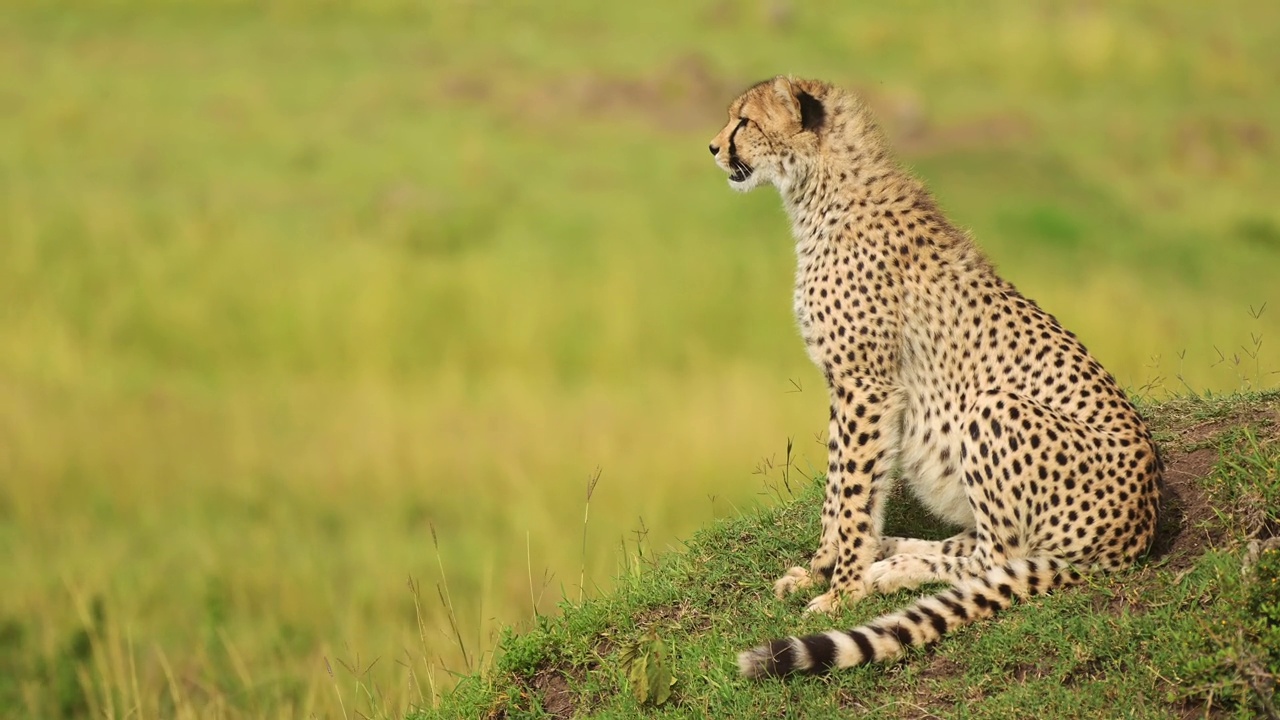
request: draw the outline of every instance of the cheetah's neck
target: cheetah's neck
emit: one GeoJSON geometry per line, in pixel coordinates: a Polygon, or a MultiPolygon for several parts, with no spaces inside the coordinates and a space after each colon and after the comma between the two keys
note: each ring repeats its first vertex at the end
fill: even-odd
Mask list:
{"type": "MultiPolygon", "coordinates": [[[[877,131],[862,129],[862,135],[842,140],[828,139],[818,160],[801,179],[781,192],[791,221],[799,261],[803,267],[833,244],[868,243],[889,245],[916,244],[922,239],[929,248],[930,262],[948,266],[967,276],[998,280],[988,259],[967,234],[950,223],[922,183],[901,167],[885,148],[877,131]],[[897,219],[890,228],[889,215],[897,219]]],[[[910,257],[914,260],[921,257],[918,248],[913,248],[910,257]]]]}
{"type": "Polygon", "coordinates": [[[856,237],[859,230],[869,230],[885,210],[900,211],[928,198],[927,192],[920,183],[899,167],[883,148],[876,144],[850,143],[837,149],[825,148],[823,154],[803,179],[783,191],[784,204],[791,220],[798,251],[803,255],[810,253],[826,243],[845,237],[856,237]]]}

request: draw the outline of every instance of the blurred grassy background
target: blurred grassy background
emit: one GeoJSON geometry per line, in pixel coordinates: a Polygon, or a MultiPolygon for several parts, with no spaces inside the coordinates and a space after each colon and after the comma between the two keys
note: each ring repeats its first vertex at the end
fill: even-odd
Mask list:
{"type": "Polygon", "coordinates": [[[863,90],[909,162],[1012,280],[1078,333],[1127,386],[1147,394],[1273,386],[1280,380],[1280,6],[1273,3],[1061,2],[869,3],[707,0],[661,3],[409,1],[325,2],[17,2],[0,15],[0,578],[0,715],[189,717],[396,714],[449,686],[449,671],[480,663],[497,627],[553,610],[557,598],[606,585],[643,536],[646,550],[667,547],[699,525],[768,499],[757,465],[781,464],[786,438],[795,437],[799,468],[821,463],[825,397],[791,325],[791,238],[775,193],[733,194],[704,150],[732,97],[750,82],[781,72],[820,77],[863,90]],[[601,471],[582,551],[586,482],[597,466],[601,471]],[[436,590],[446,579],[459,631],[455,633],[436,590]]]}

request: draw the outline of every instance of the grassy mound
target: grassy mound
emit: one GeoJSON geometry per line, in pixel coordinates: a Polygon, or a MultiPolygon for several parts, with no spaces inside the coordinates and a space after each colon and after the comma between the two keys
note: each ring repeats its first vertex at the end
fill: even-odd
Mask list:
{"type": "MultiPolygon", "coordinates": [[[[559,617],[544,617],[527,633],[506,632],[492,672],[463,678],[439,706],[412,718],[733,717],[1013,717],[1277,717],[1276,677],[1280,674],[1280,515],[1280,392],[1219,398],[1178,399],[1143,408],[1160,442],[1167,466],[1165,509],[1158,540],[1149,557],[1129,571],[1017,606],[990,622],[969,626],[893,665],[863,667],[826,677],[756,683],[738,678],[734,661],[737,651],[775,636],[855,625],[908,602],[914,593],[869,598],[834,618],[802,616],[804,598],[776,601],[770,583],[785,566],[806,558],[817,536],[821,483],[799,489],[793,500],[757,514],[717,523],[688,541],[686,550],[642,563],[608,596],[563,606],[559,617]]],[[[936,538],[949,534],[904,497],[892,501],[887,531],[936,538]]]]}

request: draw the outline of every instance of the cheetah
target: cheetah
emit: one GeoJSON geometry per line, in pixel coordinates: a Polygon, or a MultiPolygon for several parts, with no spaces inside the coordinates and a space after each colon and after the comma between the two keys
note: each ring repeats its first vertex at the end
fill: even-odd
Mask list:
{"type": "Polygon", "coordinates": [[[781,76],[756,84],[731,103],[728,122],[708,146],[733,190],[744,192],[771,183],[781,195],[795,237],[797,261],[794,309],[809,356],[822,372],[830,393],[829,457],[819,545],[807,568],[791,567],[774,585],[778,596],[830,584],[808,603],[807,611],[830,612],[871,592],[888,592],[945,582],[950,588],[853,629],[775,640],[739,655],[740,672],[750,678],[816,673],[894,658],[1026,598],[1082,581],[1081,571],[1114,571],[1127,567],[1150,546],[1156,527],[1162,466],[1148,428],[1117,383],[1071,332],[1001,277],[967,234],[948,221],[923,185],[894,161],[871,114],[856,95],[824,82],[781,76]],[[930,512],[965,530],[941,542],[881,536],[884,500],[897,476],[930,512]]]}

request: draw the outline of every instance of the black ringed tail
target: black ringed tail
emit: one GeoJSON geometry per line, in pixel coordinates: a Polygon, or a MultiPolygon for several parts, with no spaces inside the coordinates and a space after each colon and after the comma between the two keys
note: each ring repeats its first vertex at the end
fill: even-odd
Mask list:
{"type": "Polygon", "coordinates": [[[1082,576],[1067,562],[1056,557],[1017,559],[993,568],[983,575],[973,576],[938,594],[921,598],[908,607],[849,630],[833,630],[807,636],[778,639],[740,654],[737,662],[743,676],[755,679],[801,674],[820,674],[835,669],[891,660],[902,656],[907,647],[931,644],[958,627],[989,617],[1012,605],[1014,598],[1025,598],[1081,582],[1082,576]]]}

